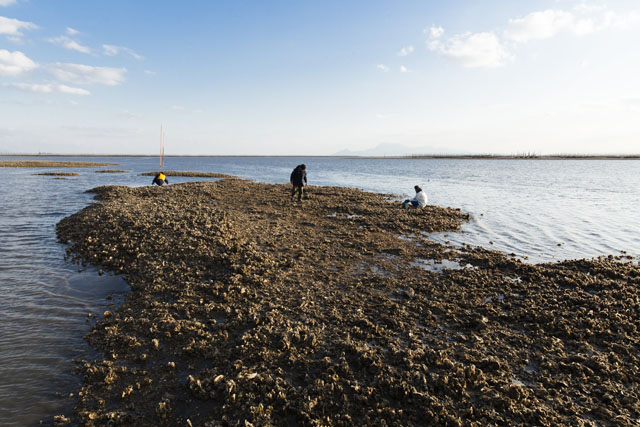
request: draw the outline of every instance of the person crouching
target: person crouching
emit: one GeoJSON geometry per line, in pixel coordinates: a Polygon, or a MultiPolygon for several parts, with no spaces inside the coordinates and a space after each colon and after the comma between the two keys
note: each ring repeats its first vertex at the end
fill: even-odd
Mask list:
{"type": "Polygon", "coordinates": [[[155,185],[161,186],[165,184],[169,184],[167,179],[165,175],[161,172],[154,177],[154,178],[151,185],[157,184],[155,185]]]}
{"type": "Polygon", "coordinates": [[[416,184],[414,187],[416,194],[413,199],[406,199],[403,203],[403,208],[413,207],[416,208],[424,208],[427,204],[427,197],[425,192],[416,184]]]}

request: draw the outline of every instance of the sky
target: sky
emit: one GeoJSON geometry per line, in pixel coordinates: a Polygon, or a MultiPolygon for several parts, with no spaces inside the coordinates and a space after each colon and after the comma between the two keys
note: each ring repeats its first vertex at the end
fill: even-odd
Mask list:
{"type": "Polygon", "coordinates": [[[636,0],[593,2],[562,0],[495,1],[459,0],[444,1],[412,0],[170,1],[0,0],[0,154],[35,153],[80,154],[158,154],[162,125],[167,155],[330,155],[343,150],[362,151],[383,144],[397,144],[413,154],[467,153],[486,154],[640,154],[640,3],[636,0]]]}

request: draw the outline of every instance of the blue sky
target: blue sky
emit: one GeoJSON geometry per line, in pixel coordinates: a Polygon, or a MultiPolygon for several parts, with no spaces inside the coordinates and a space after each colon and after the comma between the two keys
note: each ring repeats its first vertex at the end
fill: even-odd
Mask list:
{"type": "Polygon", "coordinates": [[[161,123],[165,128],[166,154],[238,155],[323,155],[345,150],[365,150],[381,144],[399,144],[411,152],[518,153],[640,153],[640,4],[636,1],[591,2],[560,0],[478,2],[473,0],[433,1],[160,1],[0,0],[0,153],[156,154],[161,123]]]}

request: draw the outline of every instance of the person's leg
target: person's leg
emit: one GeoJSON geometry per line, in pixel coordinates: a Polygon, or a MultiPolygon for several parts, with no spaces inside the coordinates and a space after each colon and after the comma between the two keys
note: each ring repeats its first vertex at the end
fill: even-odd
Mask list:
{"type": "Polygon", "coordinates": [[[292,186],[291,194],[290,197],[292,201],[294,199],[294,195],[296,191],[296,187],[297,186],[293,185],[292,186]]]}
{"type": "Polygon", "coordinates": [[[304,188],[305,187],[301,186],[299,188],[299,195],[298,199],[299,201],[302,200],[302,199],[304,195],[304,188]]]}
{"type": "Polygon", "coordinates": [[[412,201],[410,202],[413,207],[418,207],[419,205],[420,204],[416,201],[412,201]]]}

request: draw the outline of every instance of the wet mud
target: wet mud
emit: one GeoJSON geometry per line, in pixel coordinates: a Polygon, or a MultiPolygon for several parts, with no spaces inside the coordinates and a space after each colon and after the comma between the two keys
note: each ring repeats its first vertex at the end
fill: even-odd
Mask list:
{"type": "Polygon", "coordinates": [[[404,210],[389,196],[336,187],[310,187],[307,201],[290,202],[290,186],[228,180],[135,188],[117,186],[94,188],[96,203],[58,223],[59,240],[68,243],[68,257],[125,276],[133,290],[119,308],[106,312],[86,338],[103,354],[99,359],[79,362],[78,373],[84,377],[75,413],[57,417],[59,424],[75,420],[88,425],[376,425],[637,425],[640,412],[640,296],[640,267],[630,259],[613,257],[537,265],[528,264],[496,251],[470,247],[456,248],[428,241],[428,232],[458,229],[469,217],[458,210],[429,206],[422,210],[404,210]]]}

